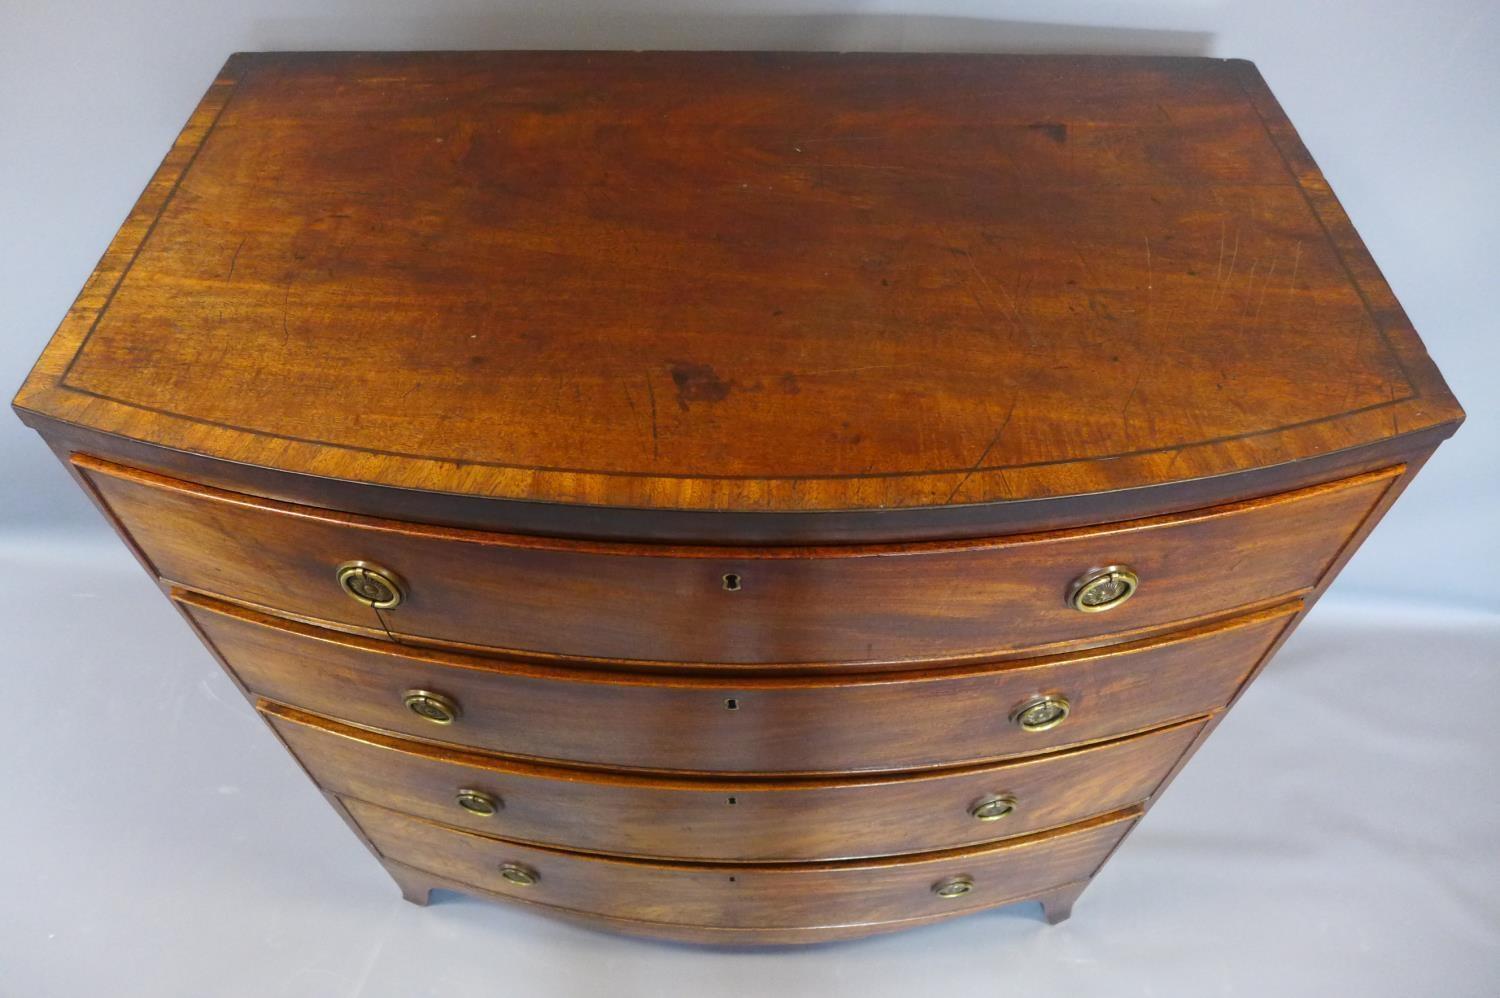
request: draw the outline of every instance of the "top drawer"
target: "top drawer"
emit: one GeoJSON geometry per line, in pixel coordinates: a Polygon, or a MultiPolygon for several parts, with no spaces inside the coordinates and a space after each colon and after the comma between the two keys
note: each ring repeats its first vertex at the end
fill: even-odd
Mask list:
{"type": "Polygon", "coordinates": [[[373,519],[240,495],[76,456],[73,461],[161,578],[185,588],[408,640],[490,647],[582,659],[735,664],[884,664],[982,658],[1166,625],[1305,590],[1315,585],[1401,469],[1383,471],[1281,495],[1202,510],[1100,527],[961,542],[825,547],[721,548],[586,542],[489,533],[373,519]],[[1138,593],[1104,612],[1081,612],[1069,604],[1078,580],[1093,570],[1126,565],[1140,578],[1138,593]],[[336,573],[353,561],[391,572],[402,591],[399,606],[377,610],[358,602],[341,587],[336,573]]]}

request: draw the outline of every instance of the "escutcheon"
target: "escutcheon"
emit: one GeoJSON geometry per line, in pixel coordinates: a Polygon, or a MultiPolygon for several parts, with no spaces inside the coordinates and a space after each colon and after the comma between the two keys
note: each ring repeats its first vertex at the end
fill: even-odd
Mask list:
{"type": "Polygon", "coordinates": [[[1076,579],[1070,588],[1069,603],[1074,609],[1087,613],[1095,613],[1113,609],[1123,604],[1133,596],[1140,586],[1139,576],[1131,569],[1122,565],[1113,565],[1105,568],[1088,572],[1076,579]]]}
{"type": "Polygon", "coordinates": [[[380,566],[364,561],[350,561],[339,566],[336,577],[341,588],[350,598],[363,605],[378,609],[391,609],[401,604],[404,598],[404,588],[399,577],[393,572],[380,566]]]}
{"type": "Polygon", "coordinates": [[[459,716],[460,710],[456,701],[449,697],[429,690],[414,689],[406,691],[403,695],[403,703],[407,709],[418,716],[437,724],[444,725],[452,724],[459,716]]]}
{"type": "Polygon", "coordinates": [[[459,806],[474,815],[484,817],[494,816],[503,805],[499,797],[484,791],[470,788],[464,788],[457,791],[456,800],[459,806]]]}
{"type": "Polygon", "coordinates": [[[976,800],[970,807],[969,812],[971,816],[981,821],[995,821],[1006,817],[1014,813],[1017,805],[1017,799],[1011,794],[991,794],[976,800]]]}
{"type": "Polygon", "coordinates": [[[967,875],[958,875],[939,881],[932,886],[932,892],[944,899],[954,899],[962,897],[972,892],[976,888],[973,878],[967,875]]]}
{"type": "Polygon", "coordinates": [[[540,879],[540,875],[531,867],[518,863],[507,863],[500,866],[500,876],[509,883],[516,886],[528,887],[536,884],[540,879]]]}
{"type": "Polygon", "coordinates": [[[1011,720],[1025,731],[1034,732],[1047,731],[1061,724],[1068,716],[1071,710],[1070,702],[1062,695],[1047,695],[1033,698],[1020,705],[1012,714],[1011,720]]]}

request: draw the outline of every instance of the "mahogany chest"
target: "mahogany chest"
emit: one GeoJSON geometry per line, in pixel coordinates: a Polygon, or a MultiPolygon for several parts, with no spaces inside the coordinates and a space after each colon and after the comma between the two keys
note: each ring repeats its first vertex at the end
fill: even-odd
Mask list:
{"type": "Polygon", "coordinates": [[[709,942],[784,943],[858,936],[1032,899],[1059,920],[1463,414],[1318,169],[1252,64],[1236,60],[822,54],[505,53],[236,55],[224,66],[15,399],[294,757],[413,902],[439,887],[507,900],[622,931],[709,942]]]}

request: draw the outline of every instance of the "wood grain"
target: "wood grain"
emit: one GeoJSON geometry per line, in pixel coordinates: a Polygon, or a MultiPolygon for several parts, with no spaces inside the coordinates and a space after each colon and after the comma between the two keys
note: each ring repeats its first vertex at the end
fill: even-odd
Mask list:
{"type": "Polygon", "coordinates": [[[732,548],[607,544],[506,536],[352,517],[221,492],[81,457],[74,460],[165,581],[204,592],[339,623],[378,627],[400,642],[447,641],[580,658],[691,663],[917,663],[988,656],[1182,621],[1312,587],[1400,468],[1263,500],[1102,528],[959,543],[811,548],[732,548]],[[1089,570],[1110,564],[1129,564],[1144,580],[1139,594],[1115,611],[1084,615],[1066,603],[1073,580],[1089,570]],[[408,597],[394,610],[376,612],[349,599],[334,582],[337,566],[356,559],[379,563],[405,579],[408,597]],[[725,591],[729,574],[739,580],[739,591],[725,591]]]}
{"type": "MultiPolygon", "coordinates": [[[[924,926],[974,912],[947,912],[878,922],[790,929],[752,929],[683,925],[589,914],[526,901],[515,895],[488,891],[386,859],[381,861],[407,901],[423,907],[431,903],[434,890],[480,897],[519,907],[530,913],[590,928],[646,938],[728,947],[804,945],[846,940],[924,926]]],[[[984,910],[1028,902],[1038,902],[1049,924],[1069,918],[1072,906],[1089,882],[1078,881],[1023,897],[1017,897],[995,903],[984,910]]]]}
{"type": "Polygon", "coordinates": [[[1248,63],[1199,59],[723,53],[246,54],[233,58],[16,401],[22,411],[210,457],[327,478],[503,499],[666,510],[882,510],[1022,500],[1146,487],[1290,463],[1457,423],[1462,415],[1277,104],[1248,63]]]}
{"type": "Polygon", "coordinates": [[[736,546],[890,543],[976,538],[1067,529],[1199,509],[1299,489],[1387,468],[1431,452],[1452,430],[1442,427],[1395,437],[1365,447],[1322,453],[1297,462],[1271,465],[1231,475],[1166,483],[1128,490],[1082,494],[1043,501],[835,511],[672,511],[497,500],[478,496],[373,486],[354,480],[331,479],[212,458],[201,454],[166,449],[23,411],[20,415],[43,435],[60,461],[67,465],[75,454],[95,455],[126,466],[242,494],[347,513],[493,532],[594,540],[736,546]]]}
{"type": "Polygon", "coordinates": [[[888,53],[238,53],[215,79],[14,400],[16,412],[44,438],[345,820],[417,904],[436,887],[495,897],[598,927],[703,943],[783,943],[861,936],[1029,899],[1058,922],[1463,414],[1324,178],[1254,66],[1241,60],[892,54],[888,53]],[[1140,573],[1141,592],[1110,613],[1079,614],[1065,598],[1078,575],[1115,563],[1140,573]],[[336,566],[373,561],[401,576],[406,600],[384,612],[358,605],[336,586],[336,566]],[[1012,714],[1038,693],[1066,697],[1073,712],[1049,732],[1021,732],[1012,714]],[[459,719],[439,728],[401,704],[415,687],[454,698],[459,719]],[[993,792],[1016,795],[1015,814],[981,825],[968,808],[993,792]],[[460,786],[499,796],[494,818],[458,809],[460,786]],[[972,876],[974,891],[943,901],[933,884],[972,876]],[[504,862],[540,875],[529,888],[502,879],[504,862]]]}
{"type": "Polygon", "coordinates": [[[771,676],[670,675],[536,666],[499,659],[412,650],[297,624],[181,592],[178,603],[238,681],[253,694],[373,728],[515,756],[633,769],[710,773],[831,773],[940,767],[1018,756],[1120,736],[1214,710],[1226,703],[1300,607],[1296,603],[1150,640],[1093,651],[994,665],[902,673],[771,676]],[[1009,720],[1014,709],[1038,693],[1062,693],[1073,706],[1067,721],[1045,732],[1023,731],[1009,720]],[[462,711],[453,725],[439,726],[405,710],[401,697],[407,689],[429,689],[453,698],[462,711]]]}
{"type": "Polygon", "coordinates": [[[567,849],[642,857],[720,861],[827,860],[937,851],[1046,830],[1138,804],[1149,797],[1203,725],[1199,720],[1096,746],[1009,762],[926,774],[767,781],[722,776],[697,779],[633,776],[607,771],[538,766],[403,740],[264,701],[260,707],[307,771],[326,791],[481,834],[567,849]],[[981,822],[969,813],[974,802],[1000,793],[1017,799],[1012,815],[981,822]],[[456,795],[462,788],[492,794],[502,804],[494,815],[476,816],[458,805],[456,795]]]}
{"type": "Polygon", "coordinates": [[[625,859],[546,849],[483,837],[350,799],[346,807],[385,858],[463,884],[526,901],[597,915],[678,925],[746,929],[787,929],[874,923],[977,910],[1027,897],[1069,882],[1087,879],[1138,814],[1135,809],[1118,812],[1062,830],[971,848],[895,858],[795,864],[697,864],[625,859]],[[931,891],[934,883],[960,874],[974,878],[975,890],[960,899],[942,899],[931,891]],[[529,887],[512,886],[497,873],[503,863],[521,863],[538,873],[538,883],[529,887]]]}

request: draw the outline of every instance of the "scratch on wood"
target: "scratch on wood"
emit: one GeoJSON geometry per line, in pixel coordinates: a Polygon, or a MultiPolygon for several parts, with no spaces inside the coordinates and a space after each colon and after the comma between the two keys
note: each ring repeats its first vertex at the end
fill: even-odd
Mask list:
{"type": "Polygon", "coordinates": [[[1265,298],[1271,284],[1277,265],[1278,261],[1273,259],[1273,262],[1268,270],[1262,285],[1261,292],[1254,309],[1253,318],[1258,318],[1264,304],[1265,298]]]}
{"type": "Polygon", "coordinates": [[[1083,267],[1086,275],[1090,282],[1097,284],[1097,278],[1091,266],[1075,240],[1070,240],[1072,247],[1074,253],[1083,267]]]}
{"type": "Polygon", "coordinates": [[[242,238],[234,251],[226,278],[226,283],[231,282],[234,274],[240,252],[248,239],[248,236],[242,238]]]}
{"type": "MultiPolygon", "coordinates": [[[[964,257],[973,275],[989,296],[992,304],[1000,308],[1003,314],[1007,309],[1001,305],[999,296],[995,294],[994,287],[978,268],[971,251],[966,247],[957,245],[939,224],[938,231],[949,250],[964,257]]],[[[1030,343],[1030,334],[1022,322],[1017,304],[1007,288],[1001,285],[1001,289],[1005,294],[1010,319],[1017,330],[1027,336],[1030,343]]],[[[971,290],[971,295],[982,312],[987,311],[977,295],[971,290]]]]}
{"type": "Polygon", "coordinates": [[[1215,284],[1216,289],[1221,283],[1226,244],[1227,240],[1227,222],[1221,218],[1221,239],[1219,250],[1218,262],[1216,267],[1215,284]]]}
{"type": "Polygon", "coordinates": [[[870,365],[844,368],[797,372],[799,377],[813,377],[836,374],[860,372],[874,370],[897,369],[913,366],[909,364],[883,364],[879,365],[870,365]]]}
{"type": "Polygon", "coordinates": [[[971,272],[985,290],[994,304],[999,305],[999,299],[992,286],[977,267],[970,250],[966,247],[956,247],[963,255],[971,272]]]}
{"type": "Polygon", "coordinates": [[[1120,414],[1121,423],[1123,428],[1128,431],[1128,425],[1127,416],[1140,384],[1144,378],[1146,372],[1146,368],[1142,367],[1137,376],[1122,406],[1120,414]]]}
{"type": "Polygon", "coordinates": [[[1258,256],[1252,263],[1252,267],[1248,275],[1247,281],[1248,285],[1247,292],[1247,298],[1245,306],[1241,313],[1241,319],[1240,324],[1243,328],[1243,321],[1245,317],[1249,315],[1253,302],[1254,284],[1259,264],[1258,256]]]}
{"type": "Polygon", "coordinates": [[[1291,272],[1288,288],[1289,293],[1296,290],[1296,280],[1300,263],[1301,247],[1302,244],[1300,240],[1295,245],[1293,266],[1291,272]]]}
{"type": "MultiPolygon", "coordinates": [[[[1018,331],[1025,335],[1029,346],[1034,347],[1035,345],[1031,332],[1022,319],[1017,299],[1003,283],[999,286],[1005,297],[1009,310],[1009,316],[1012,323],[1018,331]]],[[[964,253],[971,269],[980,282],[990,294],[992,300],[996,299],[991,283],[984,276],[977,266],[970,252],[965,248],[964,253]]],[[[1020,279],[1018,274],[1017,281],[1019,287],[1020,279]]]]}
{"type": "Polygon", "coordinates": [[[883,134],[853,135],[831,135],[821,137],[802,140],[802,145],[817,144],[828,144],[862,142],[877,142],[889,138],[883,134]]]}
{"type": "Polygon", "coordinates": [[[648,393],[651,416],[651,430],[654,459],[659,457],[659,442],[657,406],[654,390],[649,370],[645,377],[648,393]]]}
{"type": "Polygon", "coordinates": [[[952,490],[945,501],[945,505],[951,503],[956,496],[974,473],[978,470],[1002,437],[1011,420],[1016,407],[1016,399],[1013,399],[1007,412],[999,427],[976,461],[972,464],[952,490]]]}
{"type": "Polygon", "coordinates": [[[1210,303],[1210,309],[1217,305],[1221,295],[1222,288],[1232,280],[1236,265],[1241,232],[1237,226],[1234,242],[1231,250],[1229,268],[1223,279],[1216,287],[1210,303]]]}
{"type": "Polygon", "coordinates": [[[283,345],[285,346],[289,341],[290,336],[287,321],[287,314],[289,307],[289,300],[293,282],[288,280],[285,291],[281,316],[281,322],[283,333],[283,345]]]}
{"type": "MultiPolygon", "coordinates": [[[[970,251],[965,247],[964,252],[965,258],[972,272],[989,294],[992,300],[998,300],[989,281],[984,276],[977,266],[970,251]]],[[[1012,302],[1012,312],[1015,310],[1012,302]]]]}
{"type": "Polygon", "coordinates": [[[1145,244],[1145,251],[1148,281],[1147,287],[1148,291],[1152,290],[1154,282],[1153,273],[1152,254],[1148,235],[1143,237],[1145,244]]]}

